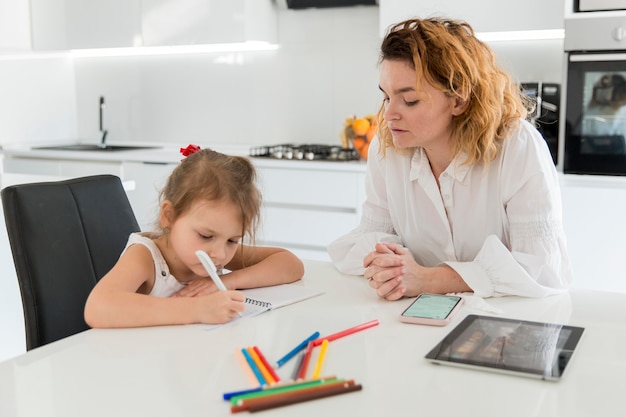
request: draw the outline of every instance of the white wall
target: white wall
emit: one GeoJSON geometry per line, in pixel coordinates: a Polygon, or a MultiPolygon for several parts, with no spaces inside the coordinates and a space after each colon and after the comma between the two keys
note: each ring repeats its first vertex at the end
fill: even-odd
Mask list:
{"type": "MultiPolygon", "coordinates": [[[[339,143],[339,134],[344,118],[350,115],[364,115],[376,112],[381,100],[378,84],[378,7],[354,7],[333,9],[285,10],[279,11],[279,51],[158,57],[105,58],[83,58],[75,60],[79,136],[96,141],[98,133],[98,96],[106,96],[105,124],[111,141],[133,140],[177,143],[208,142],[263,145],[291,142],[339,143]]],[[[499,42],[492,44],[503,66],[521,81],[561,81],[562,41],[499,42]]]]}
{"type": "Polygon", "coordinates": [[[7,59],[0,55],[0,144],[17,143],[25,143],[52,140],[61,140],[76,137],[75,82],[73,61],[68,58],[45,58],[33,60],[7,59]]]}
{"type": "Polygon", "coordinates": [[[279,15],[279,51],[151,57],[76,59],[76,75],[79,134],[83,137],[95,137],[97,133],[97,104],[99,95],[105,95],[107,103],[105,122],[111,140],[133,140],[180,143],[207,142],[246,144],[271,144],[285,142],[338,143],[344,118],[353,114],[364,115],[377,111],[380,99],[377,83],[378,16],[376,6],[329,10],[281,11],[279,15]]]}

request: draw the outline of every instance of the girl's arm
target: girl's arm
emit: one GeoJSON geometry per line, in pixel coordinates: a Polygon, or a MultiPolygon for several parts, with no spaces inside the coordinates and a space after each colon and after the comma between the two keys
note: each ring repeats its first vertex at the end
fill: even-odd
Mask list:
{"type": "Polygon", "coordinates": [[[223,277],[225,285],[230,289],[240,289],[260,287],[294,282],[302,278],[304,274],[304,267],[302,261],[291,252],[285,249],[273,247],[262,247],[242,245],[226,268],[233,271],[223,277]]]}
{"type": "Polygon", "coordinates": [[[154,264],[148,249],[140,245],[132,245],[125,252],[113,268],[96,285],[87,299],[84,313],[85,321],[92,327],[132,327],[197,323],[223,323],[237,316],[237,312],[244,311],[243,294],[233,291],[218,292],[197,298],[163,298],[147,295],[154,279],[154,264]]]}

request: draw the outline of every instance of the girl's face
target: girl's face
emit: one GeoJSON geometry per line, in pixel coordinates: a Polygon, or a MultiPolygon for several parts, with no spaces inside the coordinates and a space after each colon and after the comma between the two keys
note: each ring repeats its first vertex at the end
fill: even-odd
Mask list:
{"type": "Polygon", "coordinates": [[[449,147],[451,139],[451,121],[453,117],[461,113],[464,107],[457,99],[450,97],[423,81],[416,91],[417,78],[414,70],[408,62],[399,60],[383,60],[381,64],[379,89],[384,93],[384,112],[383,116],[391,133],[395,147],[399,148],[422,147],[428,151],[433,148],[449,147]]]}
{"type": "MultiPolygon", "coordinates": [[[[234,256],[243,237],[241,233],[242,229],[242,220],[239,207],[228,201],[223,200],[219,201],[200,200],[193,203],[188,211],[177,218],[173,223],[169,223],[169,244],[173,251],[176,258],[176,266],[181,262],[196,275],[206,277],[208,274],[194,253],[198,250],[203,250],[209,255],[219,270],[229,263],[234,256]]],[[[161,209],[166,218],[171,210],[171,206],[167,200],[161,209]]]]}

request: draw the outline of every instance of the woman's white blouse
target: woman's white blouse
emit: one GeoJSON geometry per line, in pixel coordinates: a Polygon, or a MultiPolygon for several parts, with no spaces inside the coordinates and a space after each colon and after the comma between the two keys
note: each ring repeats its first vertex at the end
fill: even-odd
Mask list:
{"type": "Polygon", "coordinates": [[[405,156],[388,147],[385,158],[378,153],[378,139],[371,144],[366,175],[366,199],[360,224],[357,228],[328,245],[328,253],[340,272],[357,275],[364,274],[363,258],[374,249],[376,242],[397,242],[410,250],[418,264],[429,267],[444,263],[456,270],[476,295],[484,297],[504,295],[518,295],[539,297],[563,291],[569,286],[572,276],[562,224],[562,206],[557,174],[546,143],[537,130],[525,121],[521,121],[517,129],[505,140],[498,156],[488,167],[462,165],[463,157],[453,161],[440,176],[438,187],[425,152],[420,147],[405,156]]]}

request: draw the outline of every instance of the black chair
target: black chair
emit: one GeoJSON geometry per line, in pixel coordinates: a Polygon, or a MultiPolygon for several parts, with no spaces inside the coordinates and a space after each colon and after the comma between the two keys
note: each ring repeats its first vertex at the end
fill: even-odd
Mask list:
{"type": "Polygon", "coordinates": [[[4,188],[1,195],[7,230],[23,304],[27,351],[88,329],[83,317],[85,302],[92,288],[115,264],[124,248],[130,233],[140,230],[120,179],[112,175],[99,175],[60,181],[15,185],[4,188]]]}

